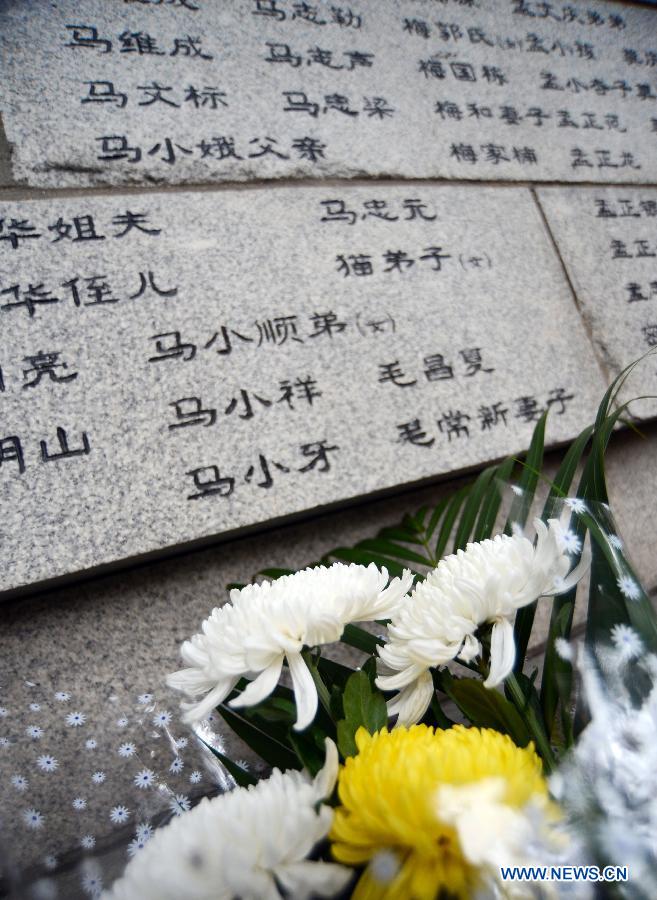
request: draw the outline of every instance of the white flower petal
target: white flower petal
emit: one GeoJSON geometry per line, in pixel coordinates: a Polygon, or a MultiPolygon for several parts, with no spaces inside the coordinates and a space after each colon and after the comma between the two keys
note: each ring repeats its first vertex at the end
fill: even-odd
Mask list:
{"type": "Polygon", "coordinates": [[[316,774],[313,784],[318,799],[324,799],[329,797],[333,790],[337,779],[339,767],[339,760],[337,747],[333,741],[329,738],[325,738],[325,762],[324,767],[316,774]]]}
{"type": "Polygon", "coordinates": [[[317,690],[309,670],[300,654],[289,654],[287,658],[294,691],[297,710],[297,720],[293,729],[300,732],[310,725],[314,718],[317,710],[318,700],[317,690]]]}
{"type": "MultiPolygon", "coordinates": [[[[190,724],[201,720],[207,717],[228,695],[234,687],[238,680],[238,676],[228,680],[223,680],[198,703],[182,703],[180,708],[184,711],[183,720],[190,724]]],[[[167,680],[167,684],[172,687],[176,687],[174,683],[167,680]]]]}
{"type": "MultiPolygon", "coordinates": [[[[398,607],[407,593],[412,587],[415,576],[408,570],[404,570],[401,578],[396,577],[392,580],[387,588],[380,593],[368,611],[369,615],[363,619],[384,619],[389,618],[398,607]]],[[[387,571],[384,567],[383,571],[387,576],[387,571]]]]}
{"type": "Polygon", "coordinates": [[[586,573],[590,567],[591,559],[591,551],[588,545],[583,548],[580,560],[576,567],[559,583],[558,590],[554,591],[555,594],[567,592],[573,588],[586,573]]]}
{"type": "Polygon", "coordinates": [[[443,785],[436,793],[436,811],[442,821],[452,825],[456,830],[461,851],[470,864],[477,867],[489,865],[499,872],[499,866],[512,863],[517,857],[518,849],[524,847],[531,826],[526,815],[503,802],[505,789],[504,780],[499,778],[486,778],[471,784],[459,785],[443,785]]]}
{"type": "Polygon", "coordinates": [[[514,631],[512,623],[507,618],[502,618],[493,624],[491,635],[490,660],[490,669],[488,677],[484,682],[485,688],[492,688],[500,684],[512,671],[515,660],[516,649],[514,639],[514,631]]]}
{"type": "Polygon", "coordinates": [[[388,716],[399,715],[395,726],[410,725],[416,723],[423,717],[431,702],[434,692],[433,681],[430,672],[424,671],[417,680],[402,690],[393,700],[388,703],[388,716]]]}
{"type": "Polygon", "coordinates": [[[481,650],[481,643],[472,635],[466,635],[461,651],[458,654],[457,659],[463,660],[465,662],[470,662],[480,654],[481,650]]]}
{"type": "Polygon", "coordinates": [[[229,702],[229,706],[237,708],[254,705],[262,701],[272,693],[278,682],[283,664],[284,656],[281,655],[267,668],[262,671],[255,680],[250,683],[240,695],[229,702]]]}
{"type": "Polygon", "coordinates": [[[352,870],[339,864],[320,861],[316,862],[303,861],[284,866],[279,866],[276,870],[276,877],[283,887],[294,900],[306,900],[312,896],[327,897],[334,897],[345,888],[352,876],[352,870]]]}
{"type": "Polygon", "coordinates": [[[375,681],[376,686],[385,691],[403,689],[415,681],[426,670],[426,666],[419,664],[414,664],[394,675],[378,675],[375,681]]]}

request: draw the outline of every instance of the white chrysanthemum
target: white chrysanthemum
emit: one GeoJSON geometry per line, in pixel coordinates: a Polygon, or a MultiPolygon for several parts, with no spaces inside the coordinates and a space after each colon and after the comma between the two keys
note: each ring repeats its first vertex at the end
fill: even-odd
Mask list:
{"type": "Polygon", "coordinates": [[[515,658],[513,623],[516,611],[542,596],[566,592],[577,582],[588,565],[588,558],[583,558],[571,573],[569,555],[560,546],[561,527],[557,520],[549,519],[549,526],[537,518],[534,523],[538,538],[535,545],[526,537],[499,535],[492,540],[468,544],[466,548],[442,560],[413,591],[392,617],[388,643],[378,650],[381,661],[396,673],[378,676],[376,683],[381,689],[400,691],[387,705],[390,715],[398,714],[398,724],[412,724],[420,720],[431,700],[434,689],[429,668],[443,665],[456,658],[471,662],[481,651],[481,645],[475,633],[482,624],[492,624],[490,647],[490,670],[484,686],[491,688],[502,682],[512,670],[515,658]]]}
{"type": "Polygon", "coordinates": [[[313,722],[319,698],[312,677],[301,655],[301,649],[339,641],[346,624],[390,617],[412,584],[412,574],[406,570],[401,578],[394,578],[386,589],[388,574],[385,568],[380,572],[373,563],[369,567],[337,563],[329,567],[310,568],[272,582],[251,585],[230,592],[230,603],[215,609],[202,626],[202,633],[183,643],[180,654],[189,667],[168,676],[167,684],[193,697],[204,697],[198,702],[183,704],[186,721],[191,723],[201,720],[228,696],[241,677],[258,677],[229,705],[239,707],[257,704],[271,694],[278,682],[283,664],[287,660],[294,690],[297,709],[296,730],[301,730],[313,722]]]}
{"type": "Polygon", "coordinates": [[[315,895],[330,897],[342,891],[351,875],[351,870],[335,863],[306,860],[312,848],[327,835],[333,820],[333,809],[321,803],[332,791],[337,776],[338,758],[336,746],[328,739],[326,765],[312,781],[305,773],[274,771],[269,779],[247,789],[240,788],[211,799],[205,798],[192,810],[159,829],[127,866],[124,875],[104,896],[106,900],[202,900],[280,900],[279,886],[290,897],[300,900],[315,895]]]}

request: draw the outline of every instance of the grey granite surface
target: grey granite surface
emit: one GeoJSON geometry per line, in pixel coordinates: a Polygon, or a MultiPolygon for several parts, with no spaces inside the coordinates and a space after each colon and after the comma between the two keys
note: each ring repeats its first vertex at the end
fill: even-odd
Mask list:
{"type": "MultiPolygon", "coordinates": [[[[569,189],[559,188],[540,189],[537,194],[574,289],[580,309],[600,358],[613,376],[645,354],[650,354],[639,366],[619,396],[623,402],[636,397],[657,395],[657,188],[631,189],[606,187],[569,189]]],[[[657,414],[657,399],[632,402],[632,414],[646,418],[657,414]]]]}
{"type": "Polygon", "coordinates": [[[386,176],[537,181],[647,182],[657,174],[653,124],[657,105],[655,74],[657,14],[653,9],[611,2],[548,4],[527,0],[479,0],[439,3],[428,0],[357,0],[348,4],[324,0],[306,5],[287,0],[189,0],[170,3],[94,0],[29,1],[3,0],[0,4],[1,110],[11,148],[14,178],[26,184],[56,187],[107,184],[181,183],[278,178],[386,176]]]}
{"type": "Polygon", "coordinates": [[[3,379],[0,477],[5,512],[0,527],[1,589],[6,590],[142,555],[367,494],[466,469],[526,448],[541,410],[550,408],[548,443],[571,439],[596,408],[605,384],[531,193],[525,189],[417,186],[338,186],[289,189],[120,195],[0,203],[0,219],[18,222],[15,241],[1,241],[0,314],[5,341],[0,356],[3,379]]]}

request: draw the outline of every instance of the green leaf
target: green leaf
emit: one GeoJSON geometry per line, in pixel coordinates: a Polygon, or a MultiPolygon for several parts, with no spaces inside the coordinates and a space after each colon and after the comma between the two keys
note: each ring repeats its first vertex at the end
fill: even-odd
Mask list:
{"type": "Polygon", "coordinates": [[[340,753],[344,759],[357,755],[358,750],[355,741],[355,730],[352,724],[347,719],[342,719],[337,724],[337,743],[340,753]]]}
{"type": "Polygon", "coordinates": [[[441,674],[442,688],[472,724],[481,727],[492,728],[511,736],[517,745],[523,747],[527,745],[531,739],[531,735],[515,707],[497,690],[485,688],[482,682],[474,678],[456,679],[444,670],[441,674]]]}
{"type": "Polygon", "coordinates": [[[267,568],[259,570],[258,574],[272,580],[276,580],[282,577],[294,574],[295,570],[284,568],[267,568]]]}
{"type": "Polygon", "coordinates": [[[260,715],[259,705],[257,706],[247,707],[239,710],[240,714],[240,718],[246,720],[261,731],[265,733],[275,741],[289,749],[292,749],[289,739],[289,731],[291,726],[296,720],[296,705],[293,718],[286,721],[273,718],[266,718],[260,715]]]}
{"type": "Polygon", "coordinates": [[[363,725],[371,734],[385,726],[387,719],[386,704],[382,693],[372,686],[369,674],[361,670],[354,673],[348,680],[343,697],[343,707],[346,719],[351,721],[358,726],[363,725]]]}
{"type": "MultiPolygon", "coordinates": [[[[512,526],[516,523],[524,527],[531,508],[543,462],[545,431],[547,416],[547,409],[536,424],[528,452],[523,464],[523,469],[518,485],[520,492],[513,500],[505,528],[505,534],[512,534],[512,526]]],[[[520,609],[517,614],[514,629],[514,640],[516,648],[516,657],[514,667],[514,672],[521,672],[523,667],[535,615],[535,602],[520,609]]]]}
{"type": "Polygon", "coordinates": [[[347,679],[353,674],[353,669],[335,661],[324,657],[320,657],[317,662],[318,669],[330,692],[335,687],[342,689],[346,683],[347,679]]]}
{"type": "Polygon", "coordinates": [[[338,547],[329,555],[343,561],[350,562],[368,566],[372,562],[379,567],[385,567],[391,576],[396,576],[401,577],[405,567],[401,565],[393,559],[379,554],[355,548],[338,547]]]}
{"type": "Polygon", "coordinates": [[[444,553],[456,519],[461,508],[471,489],[471,485],[468,484],[459,489],[449,500],[444,515],[437,540],[434,555],[436,560],[440,560],[444,553]]]}
{"type": "Polygon", "coordinates": [[[410,543],[416,545],[422,545],[422,540],[417,534],[422,533],[422,529],[412,528],[401,525],[396,527],[386,527],[380,530],[377,535],[377,539],[410,543]]]}
{"type": "Polygon", "coordinates": [[[580,463],[585,449],[593,433],[593,424],[584,429],[567,450],[551,485],[550,491],[543,510],[542,517],[545,522],[552,517],[561,498],[568,496],[573,478],[580,463]]]}
{"type": "MultiPolygon", "coordinates": [[[[428,508],[424,506],[413,515],[408,513],[404,514],[400,527],[405,530],[409,530],[418,534],[424,531],[423,523],[424,517],[428,508]]],[[[379,536],[384,536],[381,532],[379,536]]]]}
{"type": "Polygon", "coordinates": [[[345,626],[341,639],[341,642],[369,654],[375,654],[378,646],[382,646],[385,642],[381,639],[376,637],[358,626],[351,624],[345,626]]]}
{"type": "Polygon", "coordinates": [[[432,561],[425,556],[393,542],[380,539],[370,539],[361,541],[357,544],[357,548],[362,550],[371,551],[381,556],[384,556],[398,560],[417,563],[423,566],[430,566],[432,561]]]}
{"type": "Polygon", "coordinates": [[[231,582],[226,585],[226,590],[229,592],[233,590],[240,590],[247,586],[243,583],[235,582],[231,582]]]}
{"type": "Polygon", "coordinates": [[[240,766],[222,753],[214,747],[209,744],[205,741],[201,741],[222,764],[240,787],[248,787],[257,784],[257,779],[252,776],[240,766]]]}
{"type": "MultiPolygon", "coordinates": [[[[561,706],[563,727],[564,714],[569,720],[572,686],[572,665],[567,661],[562,659],[556,652],[555,645],[557,638],[570,639],[577,591],[576,587],[565,593],[554,598],[544,658],[544,665],[541,685],[540,702],[543,716],[549,736],[552,737],[554,731],[557,708],[561,706]]],[[[567,729],[564,733],[566,747],[570,745],[567,729]]]]}
{"type": "Polygon", "coordinates": [[[450,499],[449,497],[445,497],[437,504],[431,513],[428,524],[427,524],[425,533],[427,542],[431,540],[433,536],[437,526],[441,519],[446,509],[450,499]]]}
{"type": "Polygon", "coordinates": [[[316,688],[319,702],[319,707],[317,715],[322,712],[328,717],[328,725],[332,729],[333,724],[330,715],[330,693],[321,675],[317,665],[318,660],[322,657],[313,658],[310,650],[302,650],[302,656],[307,666],[316,688]]]}
{"type": "Polygon", "coordinates": [[[337,745],[341,756],[345,759],[357,755],[358,751],[355,736],[360,726],[356,726],[354,723],[347,719],[341,719],[337,724],[337,745]]]}
{"type": "Polygon", "coordinates": [[[289,737],[291,743],[300,760],[312,776],[315,776],[323,766],[325,761],[325,754],[323,748],[319,750],[317,744],[309,730],[300,733],[296,732],[290,732],[289,737]]]}
{"type": "Polygon", "coordinates": [[[343,693],[342,689],[334,685],[331,690],[331,713],[334,721],[338,722],[340,720],[344,717],[344,712],[342,702],[342,697],[343,693]]]}
{"type": "MultiPolygon", "coordinates": [[[[611,522],[599,523],[609,515],[607,506],[592,507],[593,517],[585,514],[580,517],[588,528],[591,540],[592,562],[586,632],[586,639],[590,646],[599,640],[609,642],[609,630],[617,623],[631,624],[651,651],[657,650],[657,619],[653,608],[626,560],[616,554],[609,542],[607,534],[611,527],[611,522]],[[617,579],[622,575],[626,575],[636,582],[640,594],[635,600],[627,599],[620,590],[617,579]]],[[[592,441],[592,449],[580,483],[580,493],[591,503],[608,504],[604,463],[604,454],[615,425],[627,408],[627,403],[612,412],[605,410],[602,403],[596,421],[596,428],[592,441]]],[[[628,367],[618,378],[631,371],[632,367],[628,367]]]]}
{"type": "Polygon", "coordinates": [[[523,674],[519,678],[517,673],[510,673],[505,682],[505,691],[522,717],[528,729],[535,744],[537,752],[542,758],[545,769],[548,774],[556,768],[556,762],[552,748],[549,741],[539,707],[535,699],[525,693],[527,679],[523,674]]]}
{"type": "Polygon", "coordinates": [[[546,410],[536,424],[526,457],[522,464],[523,468],[518,484],[520,491],[513,501],[504,533],[512,534],[512,524],[517,523],[524,527],[531,507],[543,462],[546,420],[548,415],[546,410]]]}
{"type": "Polygon", "coordinates": [[[493,474],[482,501],[479,517],[473,537],[474,542],[488,539],[492,536],[502,499],[502,492],[508,483],[515,464],[513,459],[509,458],[493,470],[493,474]]]}
{"type": "Polygon", "coordinates": [[[471,488],[460,518],[454,542],[453,552],[465,548],[473,533],[478,515],[490,481],[496,471],[496,467],[489,467],[480,473],[471,488]]]}
{"type": "Polygon", "coordinates": [[[294,702],[281,697],[271,697],[253,707],[247,708],[244,711],[245,716],[249,718],[256,716],[268,722],[274,723],[279,722],[288,725],[296,722],[296,706],[294,702]]]}
{"type": "Polygon", "coordinates": [[[444,712],[436,694],[436,690],[444,692],[439,671],[435,669],[431,670],[434,687],[434,693],[430,705],[430,710],[433,717],[433,724],[442,729],[449,729],[455,724],[444,712]]]}
{"type": "MultiPolygon", "coordinates": [[[[542,717],[539,698],[535,685],[535,681],[538,673],[538,669],[534,669],[531,678],[523,673],[517,673],[514,677],[524,699],[523,706],[524,709],[531,707],[534,715],[540,720],[542,717]]],[[[512,696],[511,689],[505,686],[505,694],[509,700],[512,696]]]]}
{"type": "MultiPolygon", "coordinates": [[[[552,737],[557,709],[560,704],[562,725],[566,746],[570,746],[570,699],[572,688],[572,666],[556,654],[555,642],[558,637],[569,641],[572,626],[577,590],[576,586],[571,591],[554,597],[544,659],[544,666],[541,684],[540,701],[543,717],[549,733],[552,737]]],[[[558,506],[562,498],[568,496],[575,474],[594,429],[593,424],[584,429],[567,450],[553,481],[542,514],[542,519],[546,521],[559,511],[558,506]]],[[[533,611],[531,621],[526,617],[524,623],[527,627],[517,635],[521,657],[524,661],[533,619],[533,611]]],[[[581,520],[573,516],[570,525],[583,542],[585,535],[585,527],[581,520]]]]}
{"type": "Polygon", "coordinates": [[[294,751],[284,743],[274,738],[270,727],[265,731],[241,716],[235,713],[223,704],[216,708],[219,713],[233,731],[256,753],[271,766],[275,766],[283,771],[288,768],[299,769],[301,766],[294,751]]]}
{"type": "Polygon", "coordinates": [[[617,585],[615,576],[602,550],[597,541],[592,540],[591,544],[592,556],[589,601],[589,613],[587,618],[586,641],[591,646],[595,646],[599,641],[608,643],[611,629],[616,623],[630,624],[630,619],[626,603],[617,585]]]}
{"type": "Polygon", "coordinates": [[[347,757],[356,753],[355,734],[361,726],[366,728],[369,733],[373,733],[384,727],[387,722],[387,712],[386,703],[382,693],[372,685],[369,674],[362,670],[354,673],[347,682],[342,700],[343,709],[345,718],[338,722],[337,727],[338,746],[343,756],[347,757]]]}

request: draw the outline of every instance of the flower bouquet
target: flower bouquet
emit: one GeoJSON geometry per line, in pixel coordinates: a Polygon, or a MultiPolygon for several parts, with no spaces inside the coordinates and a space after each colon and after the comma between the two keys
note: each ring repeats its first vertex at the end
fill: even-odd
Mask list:
{"type": "Polygon", "coordinates": [[[609,511],[603,464],[606,445],[625,408],[615,402],[629,368],[608,389],[593,425],[585,429],[566,452],[538,515],[530,515],[542,474],[545,416],[538,422],[524,463],[509,459],[482,472],[472,484],[352,548],[339,548],[300,572],[267,569],[246,585],[232,585],[229,602],[215,609],[181,651],[184,668],[168,677],[168,684],[184,693],[184,717],[221,763],[235,786],[158,829],[106,895],[111,900],[348,897],[365,900],[548,896],[657,896],[657,619],[625,555],[609,511]],[[259,780],[206,739],[203,721],[217,715],[265,762],[267,770],[259,780]],[[537,604],[548,604],[553,599],[544,652],[529,656],[537,604]],[[588,582],[588,605],[581,641],[574,626],[576,598],[588,582]]]}

